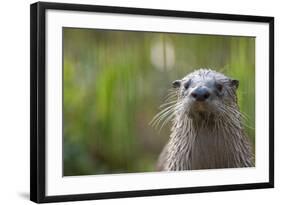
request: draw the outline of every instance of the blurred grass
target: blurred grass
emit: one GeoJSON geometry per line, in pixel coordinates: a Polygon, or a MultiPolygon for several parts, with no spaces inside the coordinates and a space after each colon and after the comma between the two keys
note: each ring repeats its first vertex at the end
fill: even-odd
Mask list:
{"type": "Polygon", "coordinates": [[[239,104],[242,112],[248,116],[246,132],[254,144],[255,136],[255,37],[245,37],[175,34],[161,33],[95,30],[87,29],[63,28],[64,40],[64,154],[64,175],[86,175],[112,173],[138,172],[153,171],[156,160],[164,145],[168,139],[170,131],[168,125],[160,133],[148,125],[150,121],[159,110],[158,106],[162,104],[172,81],[181,78],[190,72],[198,68],[207,67],[224,73],[240,81],[238,92],[239,104]]]}

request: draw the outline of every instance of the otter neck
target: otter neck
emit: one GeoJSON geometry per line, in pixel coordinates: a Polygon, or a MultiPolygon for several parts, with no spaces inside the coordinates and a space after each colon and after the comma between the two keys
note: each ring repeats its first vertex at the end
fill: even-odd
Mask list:
{"type": "Polygon", "coordinates": [[[168,170],[206,169],[239,167],[244,166],[251,166],[249,147],[240,124],[237,124],[237,119],[232,122],[227,120],[225,121],[219,119],[215,119],[206,121],[201,121],[195,120],[185,117],[184,119],[180,119],[175,122],[172,132],[170,142],[170,156],[168,160],[167,167],[168,170]]]}

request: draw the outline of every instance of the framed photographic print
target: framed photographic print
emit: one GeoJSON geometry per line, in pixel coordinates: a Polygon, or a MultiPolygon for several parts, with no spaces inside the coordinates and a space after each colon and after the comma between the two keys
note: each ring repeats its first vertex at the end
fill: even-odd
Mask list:
{"type": "Polygon", "coordinates": [[[89,5],[53,3],[40,2],[31,5],[31,136],[30,199],[36,203],[51,202],[176,194],[266,188],[274,187],[274,17],[223,14],[89,5]]]}

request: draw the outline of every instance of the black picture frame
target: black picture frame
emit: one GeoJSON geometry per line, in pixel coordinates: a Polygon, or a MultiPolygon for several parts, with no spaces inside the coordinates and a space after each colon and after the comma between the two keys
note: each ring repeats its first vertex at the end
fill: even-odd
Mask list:
{"type": "Polygon", "coordinates": [[[210,13],[164,10],[137,8],[115,7],[91,5],[56,3],[39,2],[31,5],[30,10],[30,200],[39,203],[84,200],[102,199],[147,196],[207,192],[253,189],[270,188],[274,188],[274,18],[272,17],[210,13]],[[269,24],[269,103],[269,181],[261,183],[237,184],[214,186],[162,189],[114,192],[66,195],[46,196],[46,135],[46,119],[46,82],[45,77],[46,72],[45,63],[46,13],[47,9],[60,10],[111,13],[117,13],[135,15],[165,16],[172,17],[206,19],[226,20],[233,21],[261,22],[269,24]]]}

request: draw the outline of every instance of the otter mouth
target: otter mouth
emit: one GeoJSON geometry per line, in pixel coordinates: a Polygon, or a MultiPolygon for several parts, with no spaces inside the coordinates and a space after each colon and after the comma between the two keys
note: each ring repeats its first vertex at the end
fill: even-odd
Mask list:
{"type": "Polygon", "coordinates": [[[207,112],[208,110],[208,106],[206,102],[195,102],[194,101],[193,106],[194,111],[201,112],[207,112]]]}
{"type": "Polygon", "coordinates": [[[212,109],[210,107],[207,102],[198,102],[196,101],[195,103],[194,101],[190,107],[189,113],[189,117],[195,119],[203,119],[210,116],[211,112],[212,109]]]}

